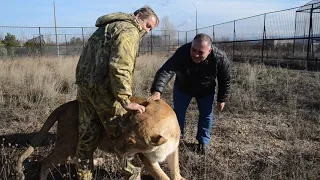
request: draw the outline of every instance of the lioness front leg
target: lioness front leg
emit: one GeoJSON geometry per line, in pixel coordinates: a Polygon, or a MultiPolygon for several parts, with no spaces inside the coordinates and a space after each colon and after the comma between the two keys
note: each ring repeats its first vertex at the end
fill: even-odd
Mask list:
{"type": "Polygon", "coordinates": [[[167,157],[166,161],[167,161],[170,171],[171,176],[171,180],[184,180],[186,179],[182,177],[180,173],[179,164],[179,155],[178,148],[168,156],[167,157]]]}
{"type": "Polygon", "coordinates": [[[170,180],[170,179],[163,171],[160,166],[158,162],[152,162],[143,154],[139,154],[139,156],[145,166],[145,167],[150,173],[155,180],[170,180]]]}

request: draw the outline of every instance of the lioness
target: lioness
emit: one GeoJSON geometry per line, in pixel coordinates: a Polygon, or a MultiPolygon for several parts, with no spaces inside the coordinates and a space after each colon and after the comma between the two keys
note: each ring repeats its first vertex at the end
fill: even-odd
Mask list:
{"type": "MultiPolygon", "coordinates": [[[[174,111],[167,103],[162,100],[152,101],[143,101],[140,99],[132,98],[130,100],[146,106],[146,112],[142,113],[132,113],[128,115],[126,120],[127,124],[123,131],[121,136],[115,140],[110,140],[105,132],[100,136],[98,149],[108,152],[116,152],[123,156],[132,156],[137,153],[145,166],[152,176],[156,179],[169,179],[160,167],[158,163],[166,160],[169,166],[171,177],[170,179],[176,180],[184,179],[180,174],[178,152],[178,147],[180,135],[180,131],[177,119],[174,111]]],[[[17,165],[18,176],[20,180],[25,178],[23,173],[22,166],[23,161],[33,152],[35,147],[39,146],[46,134],[56,121],[58,121],[57,132],[58,137],[53,150],[41,163],[40,179],[45,180],[51,168],[58,164],[62,164],[66,163],[68,157],[74,158],[76,155],[76,147],[78,140],[78,101],[71,101],[60,106],[51,113],[39,132],[32,141],[30,147],[20,156],[17,165]]]]}

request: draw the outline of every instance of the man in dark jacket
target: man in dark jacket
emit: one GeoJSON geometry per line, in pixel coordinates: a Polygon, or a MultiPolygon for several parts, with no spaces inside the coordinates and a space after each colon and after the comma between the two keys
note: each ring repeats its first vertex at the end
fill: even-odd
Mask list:
{"type": "Polygon", "coordinates": [[[174,84],[173,95],[174,107],[179,123],[181,131],[181,137],[183,139],[186,110],[192,98],[195,97],[198,105],[199,112],[198,129],[196,138],[199,142],[198,147],[198,151],[203,154],[207,153],[209,149],[210,135],[210,131],[213,120],[213,108],[216,82],[216,78],[218,83],[217,106],[217,110],[222,111],[225,105],[230,85],[230,74],[229,61],[225,53],[212,46],[212,40],[207,34],[198,34],[191,43],[188,43],[180,47],[175,53],[157,72],[154,79],[151,90],[152,95],[148,98],[153,100],[160,99],[163,91],[165,87],[172,77],[176,74],[176,79],[174,84]]]}

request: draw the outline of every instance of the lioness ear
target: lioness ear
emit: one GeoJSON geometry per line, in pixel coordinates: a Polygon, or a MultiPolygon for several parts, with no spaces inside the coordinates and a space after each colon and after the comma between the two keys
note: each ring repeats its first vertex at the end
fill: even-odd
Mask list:
{"type": "Polygon", "coordinates": [[[151,145],[154,146],[159,146],[165,143],[166,141],[167,143],[167,139],[160,135],[153,135],[155,136],[151,136],[151,145]]]}

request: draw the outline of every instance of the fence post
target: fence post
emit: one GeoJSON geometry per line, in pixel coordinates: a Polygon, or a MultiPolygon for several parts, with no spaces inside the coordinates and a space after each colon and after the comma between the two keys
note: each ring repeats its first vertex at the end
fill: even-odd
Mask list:
{"type": "Polygon", "coordinates": [[[67,35],[65,33],[65,46],[66,48],[65,55],[68,55],[67,50],[67,35]]]}
{"type": "Polygon", "coordinates": [[[265,20],[266,22],[266,13],[264,13],[264,25],[263,32],[262,47],[262,60],[261,58],[263,64],[264,61],[264,45],[266,33],[265,20]]]}
{"type": "Polygon", "coordinates": [[[215,41],[215,35],[214,26],[213,24],[212,29],[213,34],[211,35],[213,35],[212,40],[214,43],[215,41]]]}
{"type": "Polygon", "coordinates": [[[85,44],[84,35],[84,31],[82,26],[82,35],[83,47],[84,49],[85,44]]]}
{"type": "Polygon", "coordinates": [[[56,43],[57,56],[59,57],[60,53],[60,45],[58,43],[58,36],[57,27],[55,27],[56,43]]]}
{"type": "Polygon", "coordinates": [[[179,48],[179,38],[180,40],[179,33],[181,31],[178,31],[178,40],[177,45],[179,48]]]}
{"type": "Polygon", "coordinates": [[[296,37],[296,30],[297,26],[296,28],[297,24],[297,12],[295,12],[295,25],[294,36],[293,49],[292,54],[293,52],[292,56],[294,59],[295,55],[295,51],[296,37]]]}
{"type": "Polygon", "coordinates": [[[310,15],[309,30],[308,39],[307,54],[307,64],[308,64],[310,56],[310,47],[311,43],[310,41],[311,39],[312,27],[313,29],[312,24],[312,17],[314,4],[313,3],[310,11],[310,15]]]}
{"type": "Polygon", "coordinates": [[[41,29],[40,26],[38,30],[39,30],[40,46],[40,55],[42,56],[43,55],[42,50],[42,40],[41,29]]]}
{"type": "Polygon", "coordinates": [[[236,35],[235,24],[236,21],[234,21],[234,29],[233,42],[233,49],[232,60],[234,60],[235,48],[236,35]]]}
{"type": "Polygon", "coordinates": [[[168,35],[169,39],[168,44],[168,55],[170,52],[170,39],[171,41],[170,35],[168,35]]]}
{"type": "Polygon", "coordinates": [[[189,31],[186,31],[186,34],[185,43],[189,42],[187,40],[187,34],[188,36],[187,32],[189,31]]]}

